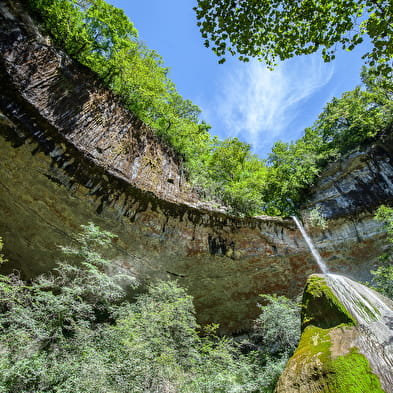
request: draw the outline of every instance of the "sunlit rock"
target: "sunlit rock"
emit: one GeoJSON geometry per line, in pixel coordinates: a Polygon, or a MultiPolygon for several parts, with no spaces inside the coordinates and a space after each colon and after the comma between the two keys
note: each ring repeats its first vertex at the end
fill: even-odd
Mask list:
{"type": "Polygon", "coordinates": [[[328,275],[311,275],[304,290],[302,319],[303,331],[299,345],[279,380],[276,389],[276,393],[317,393],[384,392],[393,393],[393,302],[369,288],[343,276],[330,274],[328,275]]]}

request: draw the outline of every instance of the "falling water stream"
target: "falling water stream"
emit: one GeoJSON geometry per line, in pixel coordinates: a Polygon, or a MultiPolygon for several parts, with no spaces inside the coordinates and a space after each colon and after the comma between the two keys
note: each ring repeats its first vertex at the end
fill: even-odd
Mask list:
{"type": "Polygon", "coordinates": [[[291,216],[296,224],[307,244],[310,250],[326,279],[327,283],[339,300],[349,312],[356,320],[359,333],[352,344],[354,347],[358,348],[359,352],[365,355],[369,362],[373,372],[379,376],[382,386],[386,392],[393,393],[393,302],[389,299],[385,298],[366,286],[356,282],[342,275],[330,274],[327,267],[298,218],[295,216],[291,216]]]}
{"type": "Polygon", "coordinates": [[[353,341],[352,346],[357,348],[359,352],[366,356],[374,373],[378,375],[385,392],[393,393],[393,302],[369,288],[342,275],[328,274],[326,277],[326,282],[343,305],[355,319],[357,323],[356,329],[360,332],[353,341]]]}
{"type": "Polygon", "coordinates": [[[307,244],[312,254],[315,259],[321,270],[323,274],[328,274],[328,269],[318,251],[315,247],[311,239],[306,232],[303,226],[299,220],[296,216],[292,216],[291,218],[293,219],[301,233],[307,244]]]}

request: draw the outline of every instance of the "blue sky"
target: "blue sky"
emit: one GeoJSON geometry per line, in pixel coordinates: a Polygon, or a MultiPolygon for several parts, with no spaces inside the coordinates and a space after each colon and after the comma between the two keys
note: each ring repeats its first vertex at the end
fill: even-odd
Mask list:
{"type": "Polygon", "coordinates": [[[318,54],[290,59],[280,64],[274,71],[270,71],[260,62],[243,63],[234,58],[228,58],[225,64],[218,64],[218,59],[210,49],[204,47],[196,22],[195,14],[192,8],[197,2],[193,0],[108,0],[112,4],[123,9],[138,30],[140,38],[149,48],[157,51],[170,69],[170,77],[183,97],[192,101],[202,109],[202,119],[212,125],[211,133],[220,137],[237,137],[243,141],[252,144],[254,152],[262,158],[266,157],[275,141],[279,139],[287,142],[299,138],[305,127],[311,126],[327,102],[334,96],[339,97],[345,91],[352,90],[360,81],[359,75],[363,62],[361,58],[365,48],[358,48],[351,52],[338,51],[336,59],[330,63],[324,63],[318,54]]]}

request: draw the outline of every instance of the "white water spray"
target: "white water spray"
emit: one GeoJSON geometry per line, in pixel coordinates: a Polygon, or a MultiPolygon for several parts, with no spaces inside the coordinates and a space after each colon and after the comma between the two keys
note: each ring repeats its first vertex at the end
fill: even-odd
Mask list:
{"type": "Polygon", "coordinates": [[[326,282],[340,302],[356,321],[355,332],[351,346],[357,349],[358,352],[366,357],[374,374],[378,375],[382,387],[386,392],[393,393],[393,328],[393,302],[389,299],[385,298],[371,289],[344,276],[328,273],[328,269],[297,216],[291,216],[296,224],[307,244],[312,254],[325,276],[326,282]]]}
{"type": "Polygon", "coordinates": [[[323,274],[328,274],[328,269],[322,258],[312,242],[311,238],[308,235],[305,230],[303,226],[296,216],[292,216],[291,218],[293,219],[301,233],[307,244],[312,254],[321,270],[323,274]]]}
{"type": "Polygon", "coordinates": [[[353,338],[352,346],[357,348],[360,353],[366,356],[370,364],[373,373],[378,375],[382,386],[385,392],[393,393],[393,313],[393,302],[369,288],[346,277],[334,274],[325,275],[327,283],[341,303],[357,322],[356,330],[360,333],[353,338]]]}

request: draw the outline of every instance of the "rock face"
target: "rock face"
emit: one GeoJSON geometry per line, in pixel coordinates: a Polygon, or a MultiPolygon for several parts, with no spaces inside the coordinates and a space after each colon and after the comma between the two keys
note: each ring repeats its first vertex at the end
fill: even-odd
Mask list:
{"type": "Polygon", "coordinates": [[[299,345],[286,367],[276,386],[276,393],[317,393],[384,392],[389,393],[393,392],[393,302],[370,289],[343,276],[330,274],[326,276],[312,275],[308,280],[304,293],[302,323],[303,331],[299,345]]]}
{"type": "MultiPolygon", "coordinates": [[[[0,232],[5,244],[4,251],[10,261],[2,270],[18,269],[24,277],[30,277],[50,269],[61,256],[57,245],[70,243],[81,225],[91,221],[116,235],[113,250],[114,268],[134,273],[142,282],[154,279],[175,279],[193,295],[200,322],[219,322],[224,333],[244,330],[259,311],[256,305],[259,293],[278,293],[292,297],[300,293],[309,275],[318,269],[292,220],[267,217],[241,219],[229,216],[198,200],[185,181],[181,163],[172,152],[155,137],[151,130],[123,108],[113,95],[105,89],[90,71],[71,60],[42,36],[28,16],[21,11],[18,2],[0,0],[0,82],[0,223],[0,232]]],[[[361,159],[351,158],[348,165],[352,169],[355,161],[362,172],[362,190],[369,185],[370,197],[366,206],[359,198],[352,202],[356,209],[332,208],[328,211],[329,228],[324,231],[309,228],[319,250],[332,271],[343,273],[355,279],[367,279],[369,271],[383,250],[384,236],[381,226],[372,220],[374,207],[381,201],[392,201],[393,169],[389,162],[392,153],[375,149],[361,159]]],[[[327,212],[327,206],[336,206],[333,193],[338,183],[329,174],[321,183],[326,196],[322,198],[316,189],[313,201],[327,212]]],[[[346,194],[341,186],[340,206],[357,191],[352,190],[346,194]]],[[[350,171],[336,176],[341,182],[354,173],[350,171]]]]}
{"type": "MultiPolygon", "coordinates": [[[[96,75],[46,43],[45,39],[36,31],[33,23],[26,14],[21,14],[18,2],[9,2],[8,6],[2,2],[1,36],[2,56],[2,103],[33,135],[35,139],[44,141],[48,144],[48,136],[54,136],[57,141],[72,145],[79,153],[85,155],[94,165],[105,169],[110,174],[141,190],[153,192],[157,197],[172,201],[184,200],[189,202],[195,199],[185,186],[180,162],[169,148],[162,144],[149,128],[122,106],[113,94],[102,86],[96,75]],[[18,106],[21,99],[35,108],[28,108],[24,105],[24,111],[31,109],[31,113],[23,113],[18,106]],[[16,97],[14,89],[19,90],[16,97]],[[43,129],[46,135],[42,137],[43,129]],[[31,39],[33,33],[35,39],[31,39]]],[[[52,151],[52,155],[64,156],[64,148],[52,151]]]]}
{"type": "Polygon", "coordinates": [[[312,207],[318,206],[322,214],[328,219],[340,217],[353,216],[364,213],[367,210],[372,210],[377,206],[393,198],[393,169],[392,165],[393,147],[393,130],[390,130],[390,134],[385,141],[376,144],[366,152],[355,152],[349,157],[332,164],[329,167],[324,173],[313,192],[308,205],[312,207]]]}

